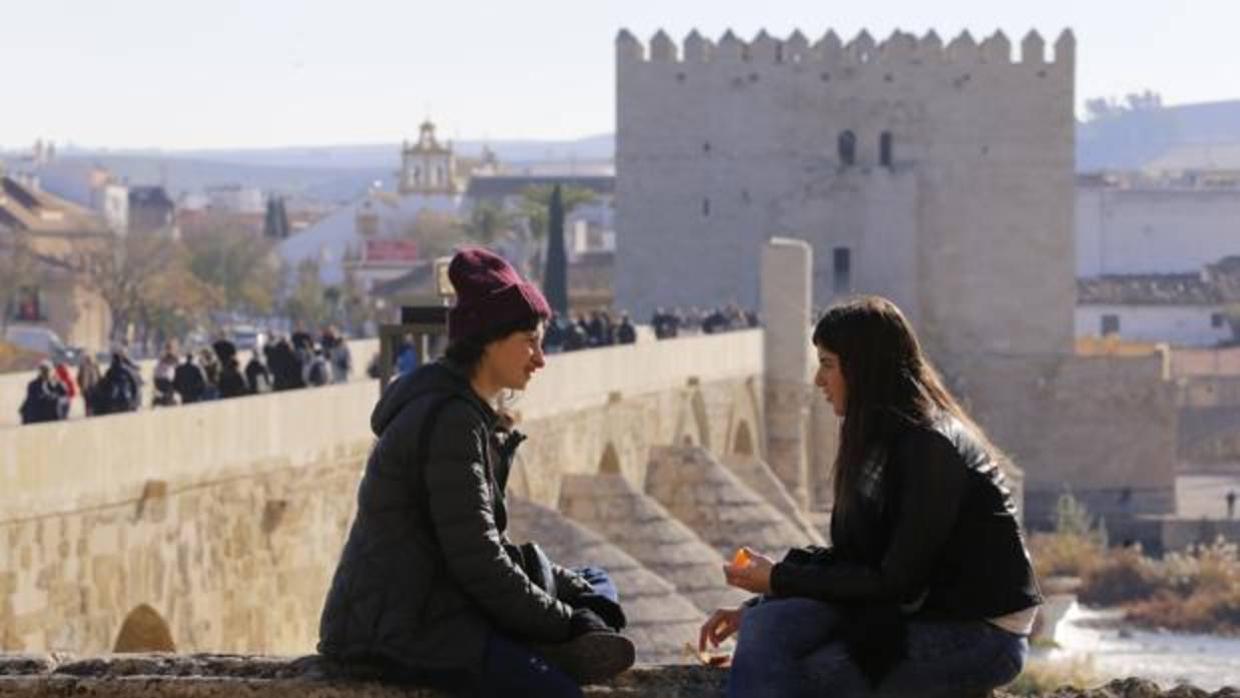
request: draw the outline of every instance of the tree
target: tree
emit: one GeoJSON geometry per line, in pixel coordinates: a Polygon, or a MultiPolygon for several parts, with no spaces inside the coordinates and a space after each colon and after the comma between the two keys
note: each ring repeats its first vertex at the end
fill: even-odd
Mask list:
{"type": "Polygon", "coordinates": [[[1153,110],[1161,108],[1163,103],[1160,94],[1147,89],[1141,92],[1128,93],[1122,100],[1111,97],[1099,97],[1085,100],[1085,108],[1087,116],[1087,121],[1103,120],[1118,117],[1130,113],[1153,110]]]}
{"type": "Polygon", "coordinates": [[[177,241],[161,236],[131,235],[119,238],[104,240],[77,255],[74,260],[59,260],[70,270],[80,274],[86,285],[99,295],[111,311],[113,322],[111,335],[114,340],[124,338],[132,325],[144,339],[150,327],[143,324],[157,314],[156,309],[173,307],[184,316],[200,316],[218,307],[222,300],[219,294],[200,282],[189,269],[188,256],[183,245],[177,241]]]}
{"type": "Polygon", "coordinates": [[[309,327],[318,327],[327,323],[333,315],[333,307],[327,287],[321,282],[319,264],[311,259],[305,259],[298,264],[293,286],[284,303],[284,311],[294,323],[309,327]]]}
{"type": "MultiPolygon", "coordinates": [[[[548,226],[549,205],[553,192],[560,185],[534,185],[526,188],[522,193],[522,199],[519,210],[526,222],[528,231],[534,240],[540,241],[547,235],[548,226]]],[[[595,193],[587,188],[569,186],[562,189],[561,195],[564,214],[568,215],[579,205],[594,201],[595,193]]]]}
{"type": "Polygon", "coordinates": [[[450,215],[426,210],[422,210],[412,223],[407,225],[399,232],[402,236],[416,241],[418,245],[418,257],[424,259],[432,259],[436,257],[452,254],[455,248],[466,241],[464,228],[456,218],[450,215]]]}
{"type": "Polygon", "coordinates": [[[567,264],[564,235],[564,223],[565,213],[562,198],[561,188],[558,184],[552,192],[548,206],[548,224],[549,232],[547,246],[546,270],[543,276],[543,288],[552,310],[560,316],[567,316],[569,303],[568,294],[567,264]]]}
{"type": "Polygon", "coordinates": [[[270,259],[274,241],[237,229],[224,229],[189,237],[186,241],[189,257],[189,269],[197,279],[218,289],[223,298],[222,305],[226,310],[269,314],[274,306],[279,277],[270,259]]]}
{"type": "Polygon", "coordinates": [[[502,233],[514,227],[514,217],[493,202],[483,201],[477,204],[470,213],[470,218],[462,224],[463,233],[474,241],[482,245],[489,245],[502,233]]]}

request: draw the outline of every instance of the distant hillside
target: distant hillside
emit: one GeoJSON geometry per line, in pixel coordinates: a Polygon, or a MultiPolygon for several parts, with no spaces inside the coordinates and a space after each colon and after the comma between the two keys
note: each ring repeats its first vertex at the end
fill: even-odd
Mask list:
{"type": "MultiPolygon", "coordinates": [[[[174,195],[220,184],[238,184],[334,202],[352,201],[378,180],[390,188],[399,165],[400,142],[382,144],[183,151],[123,151],[63,149],[55,162],[43,169],[46,181],[84,181],[82,174],[98,163],[135,184],[165,183],[174,195]]],[[[1172,169],[1215,168],[1240,169],[1240,100],[1137,110],[1077,125],[1076,170],[1160,168],[1172,169]]],[[[578,163],[584,168],[614,161],[614,133],[564,141],[499,140],[453,142],[458,155],[477,158],[484,146],[493,150],[501,162],[513,168],[537,168],[553,162],[558,170],[578,163]]]]}
{"type": "Polygon", "coordinates": [[[1131,111],[1115,116],[1080,124],[1077,129],[1077,170],[1161,168],[1180,169],[1240,168],[1240,112],[1240,101],[1227,101],[1131,111]]]}
{"type": "MultiPolygon", "coordinates": [[[[173,195],[221,184],[234,184],[340,203],[353,200],[378,180],[390,189],[400,165],[400,143],[389,144],[298,147],[260,149],[180,151],[139,150],[135,151],[116,151],[73,148],[62,150],[55,161],[42,167],[39,174],[48,187],[78,202],[87,201],[87,173],[97,164],[135,185],[164,184],[173,195]]],[[[453,144],[457,154],[477,158],[485,145],[495,152],[501,163],[514,168],[537,167],[551,163],[562,163],[566,169],[579,162],[584,167],[612,161],[615,138],[609,134],[570,141],[465,141],[453,144]]]]}
{"type": "MultiPolygon", "coordinates": [[[[395,142],[384,144],[323,146],[258,149],[179,151],[174,155],[193,159],[240,164],[283,167],[343,168],[348,169],[398,167],[401,143],[395,142]]],[[[484,147],[489,147],[503,163],[517,165],[553,162],[610,160],[614,152],[614,136],[606,134],[574,140],[562,141],[502,140],[492,141],[453,141],[453,149],[458,156],[478,157],[484,147]]]]}
{"type": "Polygon", "coordinates": [[[81,203],[86,199],[87,173],[97,164],[134,185],[164,184],[174,196],[190,191],[200,191],[211,185],[234,184],[289,194],[296,194],[323,201],[344,202],[354,199],[376,180],[392,181],[394,168],[339,168],[289,167],[237,164],[179,157],[98,154],[90,155],[75,154],[60,157],[40,169],[40,177],[46,187],[81,203]]]}

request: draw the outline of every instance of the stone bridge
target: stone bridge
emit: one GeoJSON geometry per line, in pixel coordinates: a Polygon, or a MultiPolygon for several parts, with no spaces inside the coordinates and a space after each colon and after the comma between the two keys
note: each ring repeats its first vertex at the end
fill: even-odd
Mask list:
{"type": "MultiPolygon", "coordinates": [[[[354,509],[356,487],[373,440],[367,421],[379,389],[373,381],[360,382],[136,413],[0,429],[0,650],[99,653],[119,648],[289,654],[313,651],[320,607],[354,509]]],[[[765,461],[771,421],[764,357],[771,338],[761,329],[556,355],[513,406],[530,438],[522,447],[510,484],[513,538],[534,537],[567,564],[595,562],[613,569],[629,610],[642,661],[680,662],[706,611],[741,596],[722,584],[719,568],[729,547],[743,543],[771,551],[822,540],[804,514],[812,483],[783,481],[765,461]]],[[[809,472],[801,443],[802,459],[784,472],[809,472]]]]}

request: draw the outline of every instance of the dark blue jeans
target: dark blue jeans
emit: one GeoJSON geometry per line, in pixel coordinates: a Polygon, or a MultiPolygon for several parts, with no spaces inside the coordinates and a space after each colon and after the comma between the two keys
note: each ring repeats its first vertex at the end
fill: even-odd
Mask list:
{"type": "MultiPolygon", "coordinates": [[[[472,671],[445,671],[405,673],[396,679],[410,683],[442,689],[456,696],[476,698],[509,698],[513,696],[537,696],[541,698],[580,698],[584,694],[574,680],[558,668],[550,664],[530,648],[495,631],[489,636],[482,666],[472,671]]],[[[574,570],[589,582],[596,592],[618,603],[618,592],[612,580],[603,568],[585,567],[574,570]]]]}
{"type": "Polygon", "coordinates": [[[909,657],[893,669],[876,692],[872,690],[840,640],[841,614],[833,605],[805,598],[767,599],[744,611],[738,641],[726,690],[729,698],[794,698],[802,696],[845,698],[864,696],[954,696],[987,690],[1008,683],[1020,673],[1028,653],[1028,640],[984,622],[910,622],[908,632],[909,657]]]}

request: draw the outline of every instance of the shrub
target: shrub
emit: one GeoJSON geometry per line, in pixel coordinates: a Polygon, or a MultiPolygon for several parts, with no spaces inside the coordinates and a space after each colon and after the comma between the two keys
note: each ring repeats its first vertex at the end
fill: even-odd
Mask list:
{"type": "Polygon", "coordinates": [[[1150,598],[1156,591],[1163,587],[1162,578],[1153,561],[1143,555],[1139,547],[1109,551],[1101,562],[1090,567],[1082,577],[1082,584],[1079,595],[1080,601],[1090,605],[1117,605],[1150,598]]]}

